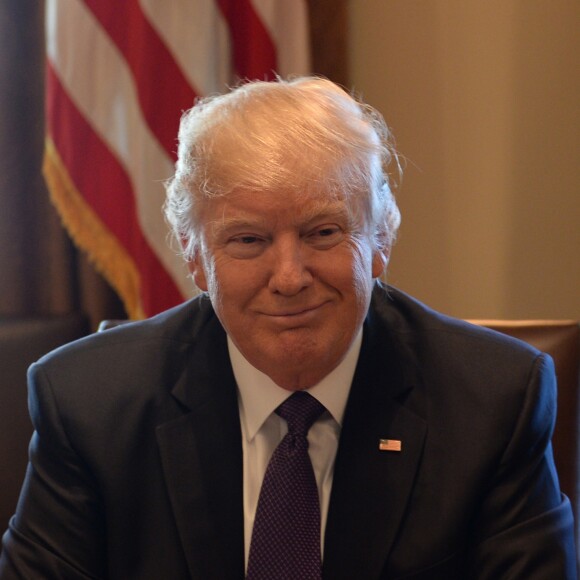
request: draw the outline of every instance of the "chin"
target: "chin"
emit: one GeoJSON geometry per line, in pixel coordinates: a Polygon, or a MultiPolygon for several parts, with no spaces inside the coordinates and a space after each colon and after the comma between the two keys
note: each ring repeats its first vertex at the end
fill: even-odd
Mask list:
{"type": "Polygon", "coordinates": [[[280,375],[285,374],[288,376],[309,376],[317,378],[311,386],[312,386],[333,370],[341,361],[347,349],[342,354],[334,350],[329,350],[327,345],[315,345],[301,344],[291,348],[284,348],[275,353],[271,360],[276,371],[280,375]]]}

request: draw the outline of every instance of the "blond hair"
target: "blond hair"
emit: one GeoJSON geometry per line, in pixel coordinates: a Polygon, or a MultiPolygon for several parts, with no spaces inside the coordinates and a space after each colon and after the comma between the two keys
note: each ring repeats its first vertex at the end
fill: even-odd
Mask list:
{"type": "Polygon", "coordinates": [[[366,214],[367,224],[371,227],[377,249],[389,249],[394,242],[400,222],[400,215],[392,190],[393,181],[389,173],[390,167],[400,168],[390,133],[381,115],[369,106],[357,100],[331,81],[315,77],[303,77],[295,79],[270,82],[256,81],[243,84],[226,94],[202,99],[182,117],[179,132],[179,144],[175,175],[167,184],[166,217],[180,243],[185,258],[191,261],[199,243],[199,211],[205,199],[226,195],[237,190],[270,192],[281,195],[290,191],[311,194],[333,195],[349,202],[360,200],[363,204],[351,204],[353,208],[362,207],[366,214]]]}

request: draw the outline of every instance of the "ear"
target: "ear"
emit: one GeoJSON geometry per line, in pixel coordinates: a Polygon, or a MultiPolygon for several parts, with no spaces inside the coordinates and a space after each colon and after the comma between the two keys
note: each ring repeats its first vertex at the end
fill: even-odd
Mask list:
{"type": "Polygon", "coordinates": [[[204,292],[208,291],[207,279],[204,262],[201,255],[201,251],[196,251],[192,260],[188,264],[188,268],[190,271],[194,282],[198,288],[204,292]]]}
{"type": "Polygon", "coordinates": [[[385,271],[389,260],[389,248],[384,248],[379,250],[378,249],[374,251],[372,259],[372,272],[373,278],[377,278],[381,276],[385,271]]]}

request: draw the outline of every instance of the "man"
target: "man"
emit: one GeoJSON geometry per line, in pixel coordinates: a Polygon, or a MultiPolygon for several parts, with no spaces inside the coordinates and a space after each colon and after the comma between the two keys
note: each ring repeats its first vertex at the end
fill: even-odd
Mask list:
{"type": "Polygon", "coordinates": [[[247,578],[412,579],[576,579],[571,506],[560,492],[550,444],[555,414],[555,378],[550,358],[520,343],[438,314],[405,295],[376,281],[385,271],[400,219],[390,187],[389,166],[397,163],[383,118],[327,80],[308,79],[250,83],[198,104],[182,118],[176,175],[168,185],[167,215],[202,296],[157,317],[89,337],[45,357],[30,370],[30,408],[35,428],[28,471],[17,511],[5,536],[0,578],[219,578],[247,578]],[[284,405],[294,392],[308,393],[291,397],[317,406],[313,425],[297,435],[284,405]],[[285,442],[307,441],[302,448],[303,482],[287,483],[301,468],[284,465],[294,452],[279,452],[285,442]]]}

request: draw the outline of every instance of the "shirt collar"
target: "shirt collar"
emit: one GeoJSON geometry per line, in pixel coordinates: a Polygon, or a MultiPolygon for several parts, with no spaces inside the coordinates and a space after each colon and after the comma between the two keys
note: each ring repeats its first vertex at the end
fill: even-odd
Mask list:
{"type": "MultiPolygon", "coordinates": [[[[290,395],[289,391],[278,386],[266,375],[251,365],[244,357],[228,335],[228,348],[234,374],[238,387],[240,411],[243,418],[242,424],[246,425],[245,435],[248,441],[252,440],[265,421],[284,400],[290,395]]],[[[347,400],[354,375],[362,341],[362,327],[349,350],[341,363],[317,384],[306,390],[313,396],[326,408],[336,422],[341,426],[347,400]]]]}

